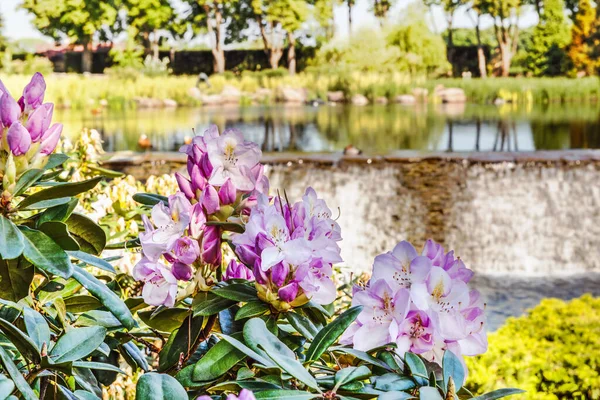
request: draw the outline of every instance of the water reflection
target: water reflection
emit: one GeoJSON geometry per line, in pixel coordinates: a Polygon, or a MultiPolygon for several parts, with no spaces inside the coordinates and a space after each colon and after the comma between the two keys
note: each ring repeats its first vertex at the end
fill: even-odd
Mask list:
{"type": "Polygon", "coordinates": [[[57,119],[65,122],[67,134],[76,135],[83,127],[96,128],[104,135],[107,151],[138,150],[139,136],[148,135],[154,150],[176,150],[194,130],[202,132],[209,124],[215,123],[221,128],[239,128],[247,138],[260,144],[264,152],[288,151],[293,152],[322,152],[341,151],[349,143],[371,154],[383,154],[395,150],[490,151],[546,150],[600,147],[600,104],[553,104],[540,107],[506,104],[501,106],[458,104],[429,104],[410,106],[395,105],[349,106],[288,106],[284,105],[187,109],[134,110],[123,112],[102,111],[98,116],[86,111],[57,111],[57,119]]]}

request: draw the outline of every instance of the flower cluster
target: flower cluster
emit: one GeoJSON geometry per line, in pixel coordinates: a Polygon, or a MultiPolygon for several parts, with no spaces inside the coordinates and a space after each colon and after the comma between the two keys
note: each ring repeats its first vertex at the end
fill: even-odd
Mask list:
{"type": "MultiPolygon", "coordinates": [[[[194,275],[194,269],[201,274],[197,277],[200,282],[222,264],[222,229],[219,223],[226,222],[240,223],[242,218],[257,201],[257,197],[268,190],[268,181],[263,172],[263,166],[259,163],[261,152],[256,144],[244,140],[240,131],[228,130],[221,135],[213,125],[201,136],[196,136],[191,144],[182,147],[181,151],[188,155],[187,167],[190,178],[177,173],[176,177],[180,191],[168,198],[168,205],[161,202],[155,205],[151,214],[151,220],[144,218],[145,233],[140,234],[143,257],[133,270],[134,279],[145,282],[142,295],[148,304],[173,306],[175,301],[179,281],[190,281],[194,275]]],[[[241,274],[243,266],[239,266],[233,262],[226,271],[226,276],[234,275],[238,277],[252,278],[251,273],[241,274]]]]}
{"type": "Polygon", "coordinates": [[[393,343],[397,346],[396,351],[401,357],[407,352],[419,354],[429,361],[441,363],[444,350],[449,350],[458,355],[474,356],[487,350],[487,339],[485,329],[484,305],[477,290],[470,290],[467,284],[474,274],[459,258],[455,258],[453,251],[446,253],[441,245],[428,240],[420,256],[411,244],[405,241],[401,242],[390,252],[377,256],[374,262],[372,276],[366,287],[355,287],[352,304],[365,306],[356,321],[343,335],[341,343],[353,345],[356,349],[367,350],[393,343]]]}
{"type": "Polygon", "coordinates": [[[60,123],[51,125],[54,105],[50,103],[43,103],[46,87],[44,79],[40,73],[36,73],[25,88],[21,97],[17,100],[13,98],[2,82],[0,82],[0,135],[1,139],[0,170],[4,171],[3,178],[3,188],[6,193],[10,194],[14,188],[17,178],[25,171],[30,168],[42,168],[48,160],[48,155],[54,152],[59,140],[63,127],[60,123]]]}
{"type": "Polygon", "coordinates": [[[320,304],[328,304],[334,301],[336,296],[336,288],[332,279],[332,264],[342,261],[339,247],[336,242],[341,240],[340,227],[331,217],[331,212],[323,200],[318,198],[313,188],[308,188],[301,201],[291,205],[278,197],[271,203],[265,195],[260,195],[256,206],[252,208],[245,232],[233,238],[237,255],[244,264],[251,267],[256,280],[259,296],[283,312],[293,306],[298,306],[312,300],[320,304]]]}
{"type": "MultiPolygon", "coordinates": [[[[250,391],[246,389],[242,389],[239,394],[239,395],[232,394],[228,394],[226,398],[226,400],[256,400],[255,396],[254,396],[253,392],[250,391]]],[[[212,397],[211,397],[207,395],[203,395],[199,397],[195,400],[212,400],[212,397]]]]}

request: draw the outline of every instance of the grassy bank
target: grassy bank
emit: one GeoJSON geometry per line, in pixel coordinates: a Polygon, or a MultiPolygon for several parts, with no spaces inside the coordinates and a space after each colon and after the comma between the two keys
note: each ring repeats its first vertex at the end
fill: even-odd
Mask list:
{"type": "MultiPolygon", "coordinates": [[[[257,73],[244,73],[240,76],[228,75],[210,77],[210,86],[202,83],[199,91],[193,91],[198,78],[191,76],[174,76],[155,78],[141,76],[134,81],[111,76],[53,75],[47,77],[48,83],[47,99],[64,108],[80,109],[104,106],[113,109],[125,109],[138,107],[137,99],[173,100],[180,106],[194,106],[202,104],[202,96],[219,94],[228,86],[239,90],[237,103],[244,104],[255,102],[274,102],[279,98],[283,88],[305,89],[308,99],[327,99],[327,92],[341,91],[347,101],[355,94],[365,95],[372,102],[383,96],[392,102],[397,95],[412,93],[415,88],[426,88],[430,94],[426,100],[433,103],[440,100],[432,95],[438,86],[462,88],[469,102],[483,104],[493,103],[497,99],[519,104],[544,104],[566,102],[594,102],[600,99],[600,79],[593,77],[579,79],[557,78],[494,78],[485,80],[475,79],[446,79],[428,80],[421,78],[413,78],[401,73],[384,74],[378,73],[322,73],[314,71],[291,76],[284,71],[264,71],[257,73]]],[[[8,88],[14,91],[26,84],[28,77],[16,75],[2,77],[8,88]]]]}

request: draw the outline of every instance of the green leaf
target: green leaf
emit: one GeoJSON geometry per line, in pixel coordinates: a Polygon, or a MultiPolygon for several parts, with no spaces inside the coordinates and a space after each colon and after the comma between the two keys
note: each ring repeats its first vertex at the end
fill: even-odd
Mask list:
{"type": "Polygon", "coordinates": [[[342,334],[358,316],[362,310],[362,306],[354,306],[343,313],[337,318],[322,329],[315,337],[306,353],[306,358],[307,362],[315,361],[334,343],[335,343],[342,334]]]}
{"type": "Polygon", "coordinates": [[[19,208],[19,210],[37,210],[50,208],[58,206],[67,204],[71,201],[71,197],[62,197],[60,198],[52,199],[39,201],[29,205],[26,207],[19,208]]]}
{"type": "Polygon", "coordinates": [[[289,323],[302,335],[306,338],[312,341],[318,332],[318,328],[314,324],[314,323],[307,318],[295,312],[287,312],[286,317],[289,323]]]}
{"type": "Polygon", "coordinates": [[[30,169],[23,173],[19,178],[16,183],[15,187],[13,191],[13,197],[19,196],[23,193],[36,182],[41,178],[45,171],[41,169],[30,169]]]}
{"type": "Polygon", "coordinates": [[[63,222],[68,219],[79,202],[77,198],[72,198],[68,203],[49,208],[40,214],[37,223],[38,226],[50,221],[58,221],[63,222]]]}
{"type": "Polygon", "coordinates": [[[442,362],[443,380],[443,388],[446,393],[447,390],[450,376],[453,379],[455,386],[456,393],[461,388],[464,382],[465,378],[465,372],[459,358],[453,353],[449,350],[445,350],[442,362]]]}
{"type": "Polygon", "coordinates": [[[50,356],[53,362],[58,363],[78,360],[89,355],[100,346],[103,342],[107,332],[103,327],[96,326],[94,327],[73,328],[61,336],[50,352],[50,356]]]}
{"type": "Polygon", "coordinates": [[[159,371],[166,371],[178,363],[180,358],[180,354],[183,353],[184,357],[188,356],[189,352],[193,350],[194,345],[199,338],[201,333],[204,320],[204,317],[194,317],[188,316],[184,321],[178,330],[174,332],[170,335],[166,345],[162,349],[159,354],[159,371]]]}
{"type": "Polygon", "coordinates": [[[4,366],[5,370],[9,375],[17,388],[22,395],[25,400],[38,400],[38,398],[14,363],[11,356],[0,345],[0,358],[4,366]]]}
{"type": "Polygon", "coordinates": [[[31,339],[36,345],[38,351],[41,351],[44,343],[48,346],[50,345],[50,329],[47,322],[43,316],[38,312],[29,307],[23,307],[23,315],[26,329],[31,339]]]}
{"type": "Polygon", "coordinates": [[[177,308],[165,308],[157,312],[153,311],[146,311],[138,312],[139,317],[146,325],[163,332],[171,332],[180,327],[185,319],[190,313],[189,309],[177,308]]]}
{"type": "Polygon", "coordinates": [[[38,227],[38,230],[44,233],[58,244],[62,249],[69,251],[79,251],[79,245],[77,241],[71,236],[65,223],[57,221],[50,221],[42,224],[38,227]]]}
{"type": "Polygon", "coordinates": [[[5,260],[0,258],[0,298],[11,301],[17,302],[25,297],[29,295],[29,289],[34,277],[34,268],[22,258],[19,258],[15,260],[5,260]]]}
{"type": "Polygon", "coordinates": [[[149,366],[145,356],[136,345],[132,342],[128,342],[120,346],[121,353],[126,360],[135,371],[139,365],[142,370],[147,371],[149,370],[149,366]],[[133,362],[133,364],[130,363],[133,362]]]}
{"type": "Polygon", "coordinates": [[[230,300],[216,295],[210,292],[201,291],[197,294],[193,300],[192,307],[195,316],[207,316],[214,315],[236,304],[236,301],[230,300]]]}
{"type": "Polygon", "coordinates": [[[237,321],[242,319],[256,317],[265,314],[270,309],[268,305],[260,301],[254,301],[246,304],[239,309],[235,315],[235,320],[237,321]]]}
{"type": "Polygon", "coordinates": [[[278,400],[282,399],[289,400],[309,400],[318,397],[318,395],[296,390],[266,390],[254,393],[256,400],[278,400]]]}
{"type": "Polygon", "coordinates": [[[221,340],[208,350],[208,351],[195,365],[193,373],[193,381],[210,381],[218,378],[223,375],[239,362],[245,358],[245,354],[238,350],[225,340],[221,340]]]}
{"type": "Polygon", "coordinates": [[[6,400],[11,394],[15,387],[14,382],[7,377],[3,374],[0,374],[0,399],[2,400],[6,400]]]}
{"type": "Polygon", "coordinates": [[[335,373],[335,381],[336,389],[348,383],[355,381],[360,381],[365,379],[371,376],[371,372],[369,368],[365,366],[360,366],[356,367],[352,366],[341,369],[335,373]]]}
{"type": "Polygon", "coordinates": [[[51,274],[57,275],[63,278],[67,279],[73,274],[73,267],[68,256],[64,250],[49,237],[42,232],[30,229],[24,226],[19,226],[24,236],[24,255],[26,259],[38,268],[51,274]]]}
{"type": "Polygon", "coordinates": [[[242,233],[246,230],[245,229],[243,225],[238,223],[226,221],[207,221],[206,224],[208,226],[219,226],[222,230],[227,231],[238,233],[242,233]]]}
{"type": "Polygon", "coordinates": [[[392,372],[392,368],[386,363],[378,359],[363,351],[357,350],[351,348],[342,346],[338,346],[331,349],[334,351],[352,355],[358,359],[392,372]]]}
{"type": "Polygon", "coordinates": [[[428,387],[421,387],[419,390],[419,399],[422,400],[444,400],[437,389],[438,388],[428,387]]]}
{"type": "Polygon", "coordinates": [[[74,393],[78,400],[102,400],[95,395],[94,394],[87,391],[81,390],[76,390],[74,393]]]}
{"type": "Polygon", "coordinates": [[[419,356],[413,353],[407,352],[406,351],[404,360],[409,369],[411,373],[415,378],[420,385],[426,385],[428,380],[428,373],[425,365],[419,356]]]}
{"type": "Polygon", "coordinates": [[[221,297],[232,300],[238,302],[250,302],[258,300],[257,296],[257,292],[254,286],[251,286],[247,284],[239,283],[235,283],[231,284],[227,284],[224,286],[213,289],[211,292],[221,297]]]}
{"type": "Polygon", "coordinates": [[[138,326],[132,315],[129,309],[122,300],[103,283],[87,271],[77,266],[74,267],[73,277],[79,282],[92,294],[97,297],[106,308],[129,330],[130,330],[138,326]]]}
{"type": "Polygon", "coordinates": [[[64,301],[68,312],[75,313],[81,313],[90,311],[98,309],[102,306],[101,302],[96,298],[92,296],[86,295],[77,295],[65,299],[64,301]]]}
{"type": "Polygon", "coordinates": [[[142,375],[139,379],[136,388],[136,400],[187,400],[188,398],[186,391],[176,379],[168,375],[150,372],[142,375]]]}
{"type": "Polygon", "coordinates": [[[76,325],[81,326],[101,326],[107,328],[114,328],[122,326],[121,322],[109,311],[93,310],[80,315],[76,321],[76,325]]]}
{"type": "Polygon", "coordinates": [[[63,153],[54,153],[49,156],[46,165],[44,166],[44,170],[54,169],[55,168],[62,165],[63,164],[68,160],[69,160],[69,156],[63,153]]]}
{"type": "Polygon", "coordinates": [[[133,200],[141,204],[149,206],[153,206],[161,202],[168,206],[168,197],[156,194],[142,193],[138,193],[133,196],[133,200]]]}
{"type": "Polygon", "coordinates": [[[38,364],[41,360],[40,351],[34,341],[22,331],[13,324],[5,320],[0,318],[0,328],[4,334],[24,357],[29,358],[38,364]]]}
{"type": "Polygon", "coordinates": [[[388,373],[383,375],[376,378],[375,383],[375,388],[379,390],[388,391],[404,391],[415,387],[415,383],[410,377],[406,376],[402,376],[395,373],[388,373]]]}
{"type": "Polygon", "coordinates": [[[90,254],[99,255],[104,249],[106,245],[106,234],[103,229],[90,219],[80,214],[73,213],[66,221],[70,232],[78,242],[82,251],[90,254]]]}
{"type": "Polygon", "coordinates": [[[404,392],[394,391],[389,391],[391,392],[386,392],[379,395],[378,400],[400,400],[415,399],[415,397],[408,393],[404,392]]]}
{"type": "Polygon", "coordinates": [[[111,273],[116,274],[114,267],[107,261],[103,259],[88,253],[80,251],[66,251],[70,256],[83,262],[88,265],[96,267],[111,273]]]}
{"type": "Polygon", "coordinates": [[[3,240],[0,240],[0,257],[6,260],[14,259],[18,257],[23,253],[24,247],[24,239],[22,234],[13,222],[1,215],[0,216],[0,236],[3,240]]]}
{"type": "Polygon", "coordinates": [[[61,184],[63,185],[53,186],[47,189],[37,192],[26,198],[17,206],[19,209],[23,209],[33,204],[43,201],[59,198],[71,197],[90,190],[94,188],[102,179],[100,176],[86,181],[61,184]]]}
{"type": "Polygon", "coordinates": [[[222,334],[221,337],[226,341],[231,344],[231,345],[245,354],[259,363],[266,367],[276,367],[275,363],[269,358],[265,355],[259,354],[234,337],[222,334]]]}
{"type": "Polygon", "coordinates": [[[127,374],[119,368],[111,364],[102,362],[84,361],[76,361],[71,365],[78,368],[84,368],[96,370],[100,370],[116,372],[122,374],[127,374]]]}
{"type": "Polygon", "coordinates": [[[523,393],[526,391],[520,389],[510,388],[504,388],[500,389],[478,396],[474,397],[470,400],[493,400],[498,399],[512,395],[523,393]]]}
{"type": "Polygon", "coordinates": [[[315,379],[302,365],[295,357],[294,352],[289,348],[267,329],[265,322],[259,318],[253,318],[248,321],[244,327],[243,333],[245,342],[249,347],[255,351],[264,353],[276,363],[280,368],[312,389],[319,390],[318,385],[315,379]]]}

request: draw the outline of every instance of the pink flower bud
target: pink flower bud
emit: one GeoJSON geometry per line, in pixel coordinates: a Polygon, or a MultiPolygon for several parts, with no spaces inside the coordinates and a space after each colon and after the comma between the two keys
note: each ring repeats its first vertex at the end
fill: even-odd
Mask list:
{"type": "Polygon", "coordinates": [[[52,117],[53,111],[53,103],[45,103],[30,114],[26,124],[26,128],[30,133],[32,141],[36,143],[42,138],[43,133],[47,131],[50,125],[52,117]]]}
{"type": "Polygon", "coordinates": [[[56,123],[49,128],[42,136],[41,141],[40,154],[47,155],[53,153],[57,145],[61,135],[63,127],[62,123],[56,123]]]}
{"type": "Polygon", "coordinates": [[[278,295],[281,300],[287,302],[292,302],[296,297],[298,293],[298,284],[295,282],[293,282],[281,288],[278,291],[278,295]]]}
{"type": "Polygon", "coordinates": [[[221,235],[220,228],[216,226],[205,226],[202,243],[202,259],[204,263],[214,265],[219,265],[221,262],[221,235]]]}
{"type": "Polygon", "coordinates": [[[248,245],[237,245],[235,251],[242,262],[247,265],[253,266],[259,257],[254,251],[254,248],[248,245]]]}
{"type": "Polygon", "coordinates": [[[192,208],[191,212],[190,233],[193,238],[198,239],[201,235],[204,229],[207,219],[201,203],[196,203],[192,208]]]}
{"type": "Polygon", "coordinates": [[[212,175],[213,167],[209,159],[209,157],[208,153],[205,153],[202,157],[200,162],[200,166],[204,176],[206,177],[210,177],[212,175]]]}
{"type": "Polygon", "coordinates": [[[9,147],[11,151],[14,156],[20,156],[24,154],[28,151],[31,146],[31,138],[29,132],[23,126],[20,122],[14,122],[10,127],[7,134],[7,140],[9,147]]]}
{"type": "Polygon", "coordinates": [[[201,196],[200,201],[206,210],[207,214],[212,214],[219,210],[220,206],[219,205],[219,196],[215,188],[211,185],[207,185],[204,189],[201,196]]]}
{"type": "Polygon", "coordinates": [[[30,82],[25,88],[23,94],[24,107],[24,111],[28,113],[42,105],[45,93],[46,88],[46,84],[42,75],[38,72],[39,73],[35,73],[30,82]]]}
{"type": "Polygon", "coordinates": [[[221,187],[219,190],[219,198],[222,205],[229,205],[234,203],[236,199],[236,189],[231,180],[227,179],[225,183],[221,187]]]}
{"type": "Polygon", "coordinates": [[[202,174],[199,167],[195,164],[192,168],[190,176],[191,178],[191,186],[194,193],[198,190],[202,191],[205,187],[207,183],[206,179],[202,174]]]}
{"type": "Polygon", "coordinates": [[[21,115],[21,111],[19,106],[9,93],[5,93],[0,99],[0,117],[2,124],[6,127],[10,127],[14,123],[18,121],[21,115]]]}
{"type": "Polygon", "coordinates": [[[180,189],[186,196],[190,200],[194,198],[195,196],[193,191],[192,188],[190,180],[189,180],[180,173],[178,171],[175,175],[177,181],[180,189]]]}
{"type": "Polygon", "coordinates": [[[271,268],[271,279],[275,286],[282,286],[286,281],[290,271],[289,266],[283,262],[279,262],[271,268]]]}
{"type": "Polygon", "coordinates": [[[191,266],[188,265],[181,262],[177,262],[172,265],[172,267],[171,271],[174,277],[179,280],[188,281],[190,280],[193,274],[193,270],[192,270],[191,266]]]}
{"type": "Polygon", "coordinates": [[[234,279],[243,279],[253,281],[254,279],[254,275],[251,270],[244,265],[240,263],[233,259],[232,259],[228,265],[225,272],[224,277],[225,280],[234,279]]]}

